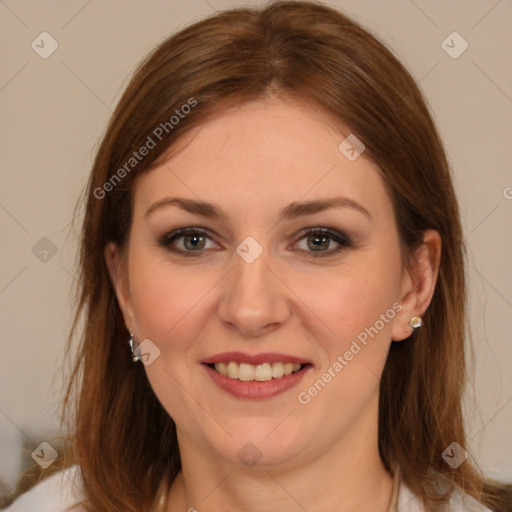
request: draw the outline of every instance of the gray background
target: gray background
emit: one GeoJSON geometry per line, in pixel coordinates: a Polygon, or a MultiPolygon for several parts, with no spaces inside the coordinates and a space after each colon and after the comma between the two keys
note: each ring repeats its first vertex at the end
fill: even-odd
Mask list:
{"type": "MultiPolygon", "coordinates": [[[[84,185],[95,152],[109,116],[140,59],[160,41],[187,24],[226,7],[262,3],[221,0],[154,1],[146,2],[101,0],[22,1],[0,0],[0,30],[4,42],[0,47],[1,171],[0,206],[1,245],[0,292],[2,357],[0,367],[0,493],[10,489],[30,459],[30,451],[46,440],[58,448],[58,412],[63,390],[61,368],[65,343],[71,322],[75,270],[76,234],[70,225],[74,205],[84,185]],[[59,43],[56,51],[44,60],[31,46],[33,41],[42,47],[40,33],[47,32],[59,43]],[[20,455],[22,446],[29,454],[20,455]]],[[[325,2],[341,9],[383,38],[419,81],[434,114],[453,166],[468,247],[471,319],[475,342],[475,376],[468,391],[467,410],[468,435],[472,451],[487,473],[498,478],[512,478],[512,362],[512,278],[510,268],[512,249],[512,174],[511,169],[512,93],[511,53],[512,43],[512,2],[508,0],[413,0],[346,0],[325,2]],[[457,55],[465,42],[449,35],[456,30],[470,46],[454,59],[442,47],[457,55]]]]}

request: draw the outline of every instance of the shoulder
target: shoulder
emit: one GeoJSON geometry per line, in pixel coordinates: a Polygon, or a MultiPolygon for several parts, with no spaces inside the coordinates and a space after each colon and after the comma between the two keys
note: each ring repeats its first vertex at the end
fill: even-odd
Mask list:
{"type": "Polygon", "coordinates": [[[27,492],[19,497],[3,512],[84,512],[83,508],[78,506],[82,498],[83,500],[80,473],[78,466],[71,466],[43,480],[33,487],[27,492]]]}
{"type": "MultiPolygon", "coordinates": [[[[470,496],[459,490],[455,490],[452,494],[448,506],[442,508],[443,512],[492,512],[490,509],[470,496]]],[[[401,483],[399,492],[397,508],[400,512],[424,512],[425,510],[420,499],[403,483],[401,483]]]]}

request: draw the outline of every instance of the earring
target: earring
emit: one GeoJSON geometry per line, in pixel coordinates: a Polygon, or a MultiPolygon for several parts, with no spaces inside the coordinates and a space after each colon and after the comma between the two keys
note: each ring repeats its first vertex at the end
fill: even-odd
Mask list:
{"type": "Polygon", "coordinates": [[[130,338],[128,341],[132,354],[132,360],[133,362],[142,361],[142,359],[135,353],[136,349],[135,347],[134,349],[134,343],[137,343],[134,339],[133,333],[132,333],[131,329],[129,329],[130,333],[130,338]]]}
{"type": "Polygon", "coordinates": [[[414,331],[420,327],[422,326],[422,321],[421,317],[412,317],[410,321],[409,320],[409,324],[413,331],[414,331]]]}

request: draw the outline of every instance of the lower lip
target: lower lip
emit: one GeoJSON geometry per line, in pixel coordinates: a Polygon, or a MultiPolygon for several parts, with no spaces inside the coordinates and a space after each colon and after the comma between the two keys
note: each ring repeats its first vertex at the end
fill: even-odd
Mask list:
{"type": "Polygon", "coordinates": [[[285,392],[298,384],[309,371],[312,367],[308,365],[295,373],[277,379],[273,379],[266,381],[242,381],[222,375],[215,370],[204,364],[203,366],[214,383],[223,390],[238,398],[255,399],[261,399],[270,398],[285,392]]]}

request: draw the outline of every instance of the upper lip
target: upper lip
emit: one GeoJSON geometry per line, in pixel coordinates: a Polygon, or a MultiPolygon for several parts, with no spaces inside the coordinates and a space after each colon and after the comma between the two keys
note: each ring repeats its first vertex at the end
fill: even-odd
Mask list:
{"type": "Polygon", "coordinates": [[[290,355],[277,353],[263,353],[251,355],[240,352],[223,352],[207,358],[201,362],[205,364],[227,363],[233,361],[239,363],[244,363],[254,365],[258,365],[266,363],[273,363],[278,362],[304,364],[311,364],[309,361],[302,358],[290,355]]]}

